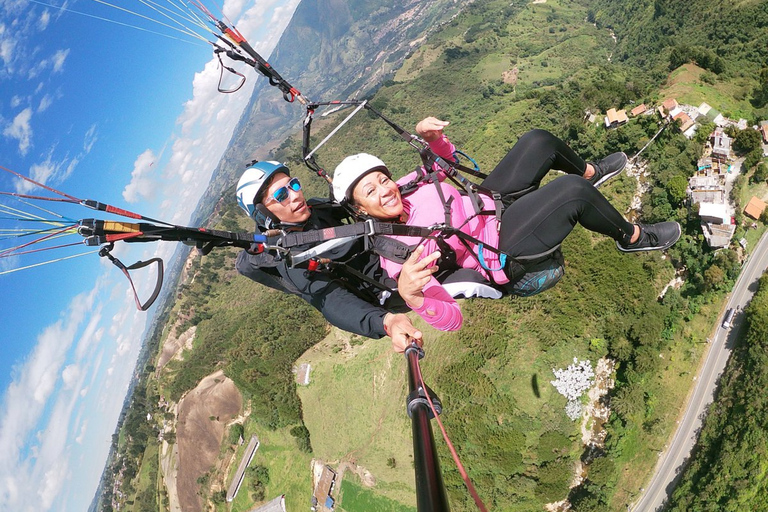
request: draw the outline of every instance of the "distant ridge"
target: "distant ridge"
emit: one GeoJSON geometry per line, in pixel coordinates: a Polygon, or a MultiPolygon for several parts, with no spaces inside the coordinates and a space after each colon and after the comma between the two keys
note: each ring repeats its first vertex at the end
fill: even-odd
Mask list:
{"type": "MultiPolygon", "coordinates": [[[[472,0],[394,0],[391,4],[361,0],[304,0],[298,6],[292,19],[282,35],[275,50],[268,60],[283,77],[312,100],[362,98],[396,70],[408,54],[413,43],[425,36],[468,4],[472,0]]],[[[209,215],[226,188],[233,184],[244,161],[254,158],[264,158],[271,148],[299,127],[297,123],[305,111],[299,103],[289,104],[283,100],[280,92],[258,73],[252,71],[247,79],[257,81],[252,96],[235,129],[230,143],[212,176],[210,186],[201,198],[193,224],[197,224],[209,215]]]]}

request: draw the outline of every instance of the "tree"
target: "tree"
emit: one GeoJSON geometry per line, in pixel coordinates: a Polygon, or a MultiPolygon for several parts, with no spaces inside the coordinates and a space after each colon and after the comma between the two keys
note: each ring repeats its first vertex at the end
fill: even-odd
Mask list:
{"type": "Polygon", "coordinates": [[[670,179],[666,186],[668,194],[676,204],[680,203],[686,198],[687,194],[688,180],[683,175],[676,175],[670,179]]]}
{"type": "Polygon", "coordinates": [[[717,265],[711,265],[708,269],[704,271],[704,285],[706,291],[711,291],[719,289],[725,281],[725,272],[717,265]]]}
{"type": "Polygon", "coordinates": [[[307,453],[311,453],[312,449],[310,439],[310,434],[308,430],[305,425],[295,426],[296,427],[291,428],[290,433],[296,440],[298,446],[300,450],[307,453]]]}
{"type": "Polygon", "coordinates": [[[753,151],[760,151],[762,140],[760,133],[758,131],[750,129],[744,129],[737,132],[734,138],[733,145],[734,150],[739,154],[744,155],[753,151]]]}
{"type": "Polygon", "coordinates": [[[611,399],[611,404],[616,413],[626,420],[628,420],[632,417],[637,415],[643,413],[645,409],[644,392],[641,386],[637,384],[626,384],[617,390],[615,396],[611,399]]]}
{"type": "Polygon", "coordinates": [[[742,167],[745,171],[750,169],[758,165],[762,159],[762,154],[760,148],[750,151],[745,157],[742,167]]]}
{"type": "Polygon", "coordinates": [[[761,163],[756,167],[755,171],[750,179],[751,183],[760,183],[768,181],[768,167],[765,163],[761,163]]]}
{"type": "Polygon", "coordinates": [[[759,85],[753,90],[751,103],[756,107],[759,108],[768,104],[768,68],[763,68],[760,72],[759,85]]]}

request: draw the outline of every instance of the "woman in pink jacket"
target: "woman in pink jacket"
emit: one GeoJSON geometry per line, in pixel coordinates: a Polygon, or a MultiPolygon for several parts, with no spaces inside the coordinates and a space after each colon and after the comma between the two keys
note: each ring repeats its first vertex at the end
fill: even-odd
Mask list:
{"type": "MultiPolygon", "coordinates": [[[[577,223],[592,231],[609,236],[615,240],[620,251],[629,252],[667,249],[677,241],[682,230],[677,222],[642,225],[628,223],[596,188],[610,178],[620,173],[628,161],[625,153],[615,153],[595,163],[584,162],[566,143],[545,130],[533,130],[524,134],[484,181],[481,187],[515,198],[503,211],[500,228],[495,214],[477,214],[471,198],[444,181],[445,175],[438,171],[439,184],[421,181],[413,192],[402,195],[399,188],[416,178],[416,171],[395,182],[383,161],[374,156],[363,153],[347,157],[335,168],[333,180],[334,195],[337,201],[351,204],[362,216],[414,226],[429,227],[446,222],[446,203],[449,207],[450,224],[479,243],[464,243],[455,235],[444,238],[459,267],[472,270],[508,293],[523,296],[538,293],[554,285],[563,273],[559,246],[577,223]],[[513,266],[487,247],[495,248],[525,266],[524,276],[513,270],[513,266]],[[542,179],[551,168],[563,171],[567,174],[538,188],[542,179]]],[[[383,258],[381,264],[392,277],[398,277],[398,291],[412,309],[434,327],[441,330],[460,329],[462,319],[460,308],[451,295],[432,275],[438,270],[437,262],[441,255],[436,240],[417,237],[397,236],[398,240],[416,248],[403,264],[383,258]]],[[[448,122],[429,117],[417,123],[416,130],[438,156],[453,162],[454,145],[442,133],[448,122]]],[[[494,211],[494,201],[490,196],[479,194],[484,210],[494,211]]]]}

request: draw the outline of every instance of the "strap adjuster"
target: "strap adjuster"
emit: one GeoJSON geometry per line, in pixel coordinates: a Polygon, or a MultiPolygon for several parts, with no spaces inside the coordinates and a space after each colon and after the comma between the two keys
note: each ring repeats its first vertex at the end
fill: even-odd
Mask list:
{"type": "Polygon", "coordinates": [[[375,233],[375,226],[374,219],[367,219],[363,222],[366,226],[366,231],[362,234],[365,236],[373,236],[375,233]]]}

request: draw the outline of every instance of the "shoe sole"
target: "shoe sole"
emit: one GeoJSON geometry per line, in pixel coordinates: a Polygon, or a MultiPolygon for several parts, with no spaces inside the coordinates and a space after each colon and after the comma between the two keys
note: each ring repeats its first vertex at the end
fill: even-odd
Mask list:
{"type": "Polygon", "coordinates": [[[625,153],[621,152],[624,156],[624,162],[621,168],[611,173],[605,175],[593,185],[595,188],[599,188],[605,182],[621,173],[626,166],[628,162],[628,158],[625,153]]]}
{"type": "Polygon", "coordinates": [[[617,240],[616,244],[617,248],[622,252],[630,253],[633,252],[641,252],[657,250],[665,250],[669,248],[676,243],[679,239],[681,235],[681,227],[679,223],[676,223],[677,227],[677,236],[662,246],[656,246],[628,249],[621,246],[617,240]]]}

